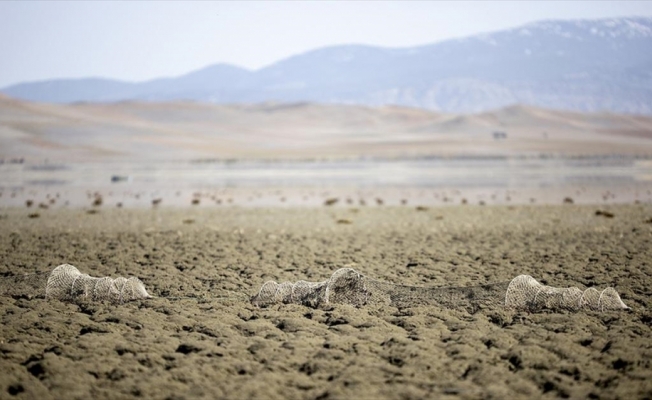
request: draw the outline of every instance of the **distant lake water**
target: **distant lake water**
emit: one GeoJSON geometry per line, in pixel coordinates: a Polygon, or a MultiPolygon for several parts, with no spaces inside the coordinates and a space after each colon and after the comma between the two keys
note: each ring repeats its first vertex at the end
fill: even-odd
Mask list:
{"type": "Polygon", "coordinates": [[[366,160],[309,162],[299,161],[286,162],[276,161],[198,162],[116,163],[42,164],[0,164],[0,188],[6,193],[0,200],[0,205],[13,204],[6,194],[12,191],[25,192],[102,190],[168,194],[174,191],[221,190],[262,190],[266,188],[298,189],[340,188],[378,190],[409,188],[431,190],[447,189],[466,190],[541,190],[549,188],[599,187],[615,190],[626,185],[644,190],[652,185],[652,159],[623,157],[561,158],[554,157],[513,158],[439,158],[404,160],[366,160]]]}

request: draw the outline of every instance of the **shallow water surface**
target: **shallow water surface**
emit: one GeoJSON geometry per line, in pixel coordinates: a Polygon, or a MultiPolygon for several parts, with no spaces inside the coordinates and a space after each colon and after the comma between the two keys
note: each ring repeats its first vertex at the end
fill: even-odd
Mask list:
{"type": "Polygon", "coordinates": [[[545,157],[498,158],[438,158],[407,160],[298,161],[178,162],[140,163],[139,162],[38,165],[8,164],[0,165],[0,187],[3,191],[16,194],[0,198],[0,205],[22,205],[27,197],[35,197],[49,192],[68,193],[68,204],[86,204],[83,193],[90,191],[104,194],[113,193],[143,197],[149,203],[152,198],[167,197],[166,204],[187,204],[188,196],[199,191],[232,198],[244,196],[248,205],[273,205],[278,203],[276,197],[283,197],[288,204],[298,204],[295,197],[300,196],[305,204],[312,191],[331,192],[343,197],[382,196],[402,204],[409,200],[402,193],[406,191],[431,191],[433,199],[438,191],[442,199],[465,193],[469,201],[497,201],[498,195],[511,199],[510,191],[526,193],[521,202],[532,202],[538,198],[546,204],[546,192],[565,190],[578,196],[583,192],[593,192],[597,202],[599,197],[610,197],[612,193],[619,193],[621,202],[646,200],[647,191],[652,187],[652,160],[621,157],[563,158],[545,157]],[[271,190],[273,198],[250,192],[271,190]],[[489,198],[482,200],[483,192],[489,198]]]}

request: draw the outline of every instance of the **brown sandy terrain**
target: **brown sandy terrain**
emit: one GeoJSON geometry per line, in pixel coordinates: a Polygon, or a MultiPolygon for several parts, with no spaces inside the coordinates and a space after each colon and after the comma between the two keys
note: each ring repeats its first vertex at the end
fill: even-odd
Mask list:
{"type": "Polygon", "coordinates": [[[297,104],[219,105],[184,102],[168,103],[143,103],[135,102],[59,105],[30,103],[0,96],[0,159],[24,158],[32,162],[64,162],[108,160],[178,160],[227,158],[270,159],[303,159],[369,156],[396,157],[474,155],[570,154],[575,155],[617,154],[630,155],[652,155],[652,117],[608,114],[586,114],[548,110],[527,106],[515,106],[487,113],[471,115],[454,115],[400,107],[373,108],[347,105],[297,104]],[[505,132],[508,138],[495,140],[493,132],[505,132]]]}
{"type": "MultiPolygon", "coordinates": [[[[596,215],[597,206],[467,206],[431,208],[421,211],[411,207],[360,208],[219,209],[209,208],[144,210],[102,209],[93,215],[80,210],[51,210],[37,218],[28,218],[29,209],[4,210],[0,222],[0,274],[4,276],[51,269],[65,261],[94,276],[139,276],[154,295],[193,295],[204,299],[138,301],[118,306],[103,304],[72,305],[30,296],[0,297],[0,398],[289,398],[614,398],[631,399],[652,397],[651,273],[652,205],[603,205],[613,216],[596,215]],[[528,274],[552,286],[614,286],[633,311],[620,313],[510,313],[500,309],[481,309],[477,313],[423,306],[405,309],[333,305],[321,310],[286,304],[259,310],[246,300],[267,280],[324,280],[337,268],[350,264],[368,276],[410,285],[469,285],[508,280],[519,274],[528,274]]],[[[6,292],[20,293],[21,287],[3,285],[6,292]]]]}

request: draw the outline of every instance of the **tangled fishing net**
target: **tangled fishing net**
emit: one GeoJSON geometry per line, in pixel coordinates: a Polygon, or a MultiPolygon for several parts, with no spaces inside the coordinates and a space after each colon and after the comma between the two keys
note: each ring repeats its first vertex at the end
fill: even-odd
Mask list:
{"type": "Polygon", "coordinates": [[[45,288],[45,295],[46,299],[56,299],[62,301],[95,301],[102,302],[121,303],[141,299],[146,299],[151,297],[146,290],[144,285],[140,279],[133,277],[127,279],[123,277],[119,277],[114,279],[107,277],[98,278],[83,274],[74,266],[68,264],[64,264],[55,268],[49,276],[45,288]]]}
{"type": "MultiPolygon", "coordinates": [[[[527,275],[520,275],[510,281],[469,287],[423,287],[399,285],[372,279],[351,268],[343,268],[336,270],[328,280],[317,282],[300,281],[279,283],[272,281],[265,282],[256,295],[250,299],[252,304],[259,307],[267,307],[275,304],[290,303],[316,308],[331,304],[346,304],[358,307],[374,304],[383,304],[403,308],[425,305],[454,309],[466,309],[472,312],[482,309],[501,307],[510,310],[536,312],[547,310],[554,312],[588,310],[604,312],[629,309],[612,287],[599,291],[594,288],[583,290],[576,287],[560,288],[544,285],[527,275]]],[[[72,265],[64,264],[55,268],[49,275],[45,284],[45,298],[69,302],[89,301],[117,303],[154,298],[147,291],[142,281],[135,277],[127,278],[92,277],[82,273],[72,265]]],[[[17,292],[21,290],[42,290],[43,286],[39,284],[38,275],[24,277],[23,286],[17,281],[0,283],[0,293],[17,297],[31,297],[17,292]]]]}
{"type": "Polygon", "coordinates": [[[543,285],[530,276],[521,275],[508,282],[466,287],[422,287],[398,285],[380,281],[367,277],[350,268],[338,269],[328,280],[320,282],[311,282],[303,281],[278,283],[273,281],[266,282],[251,300],[254,305],[264,307],[279,303],[293,303],[313,307],[318,307],[331,303],[347,304],[359,307],[369,304],[379,303],[400,307],[410,307],[420,305],[429,305],[456,309],[463,308],[473,311],[480,309],[494,307],[503,307],[511,310],[537,312],[545,310],[556,311],[577,311],[582,310],[611,311],[628,309],[614,288],[607,288],[601,291],[591,288],[583,291],[576,287],[560,288],[543,285]]]}

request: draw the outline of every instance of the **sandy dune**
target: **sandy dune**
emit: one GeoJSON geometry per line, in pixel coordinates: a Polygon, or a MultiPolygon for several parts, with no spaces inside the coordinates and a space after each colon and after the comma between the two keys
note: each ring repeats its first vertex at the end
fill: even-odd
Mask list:
{"type": "Polygon", "coordinates": [[[515,106],[488,113],[469,115],[454,115],[393,106],[374,108],[356,106],[301,103],[293,104],[218,105],[187,102],[161,103],[123,102],[119,103],[58,105],[30,103],[0,96],[0,159],[20,157],[37,162],[45,160],[67,161],[144,159],[154,160],[218,158],[317,158],[371,156],[400,157],[435,155],[448,155],[599,154],[652,154],[652,117],[608,114],[583,114],[542,109],[526,106],[515,106]],[[493,132],[506,132],[507,138],[498,140],[493,137],[493,132]]]}

